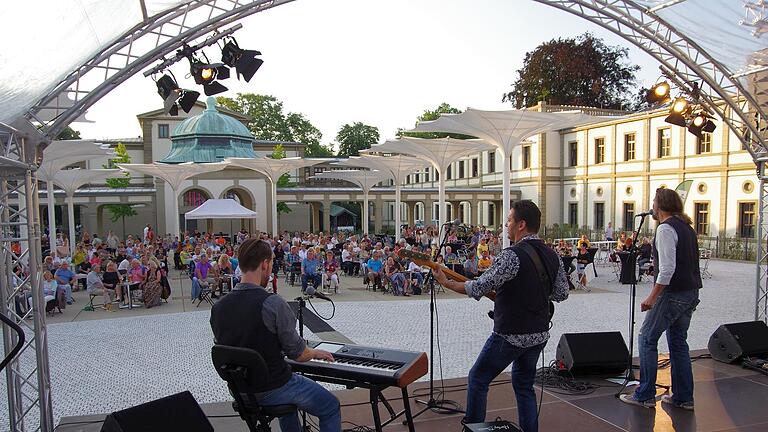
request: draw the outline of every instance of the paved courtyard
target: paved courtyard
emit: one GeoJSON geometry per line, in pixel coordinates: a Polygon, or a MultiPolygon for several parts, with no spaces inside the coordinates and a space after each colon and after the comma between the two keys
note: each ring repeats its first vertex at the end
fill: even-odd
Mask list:
{"type": "MultiPolygon", "coordinates": [[[[54,411],[56,422],[64,416],[109,412],[189,389],[200,402],[224,401],[229,397],[225,386],[212,369],[209,355],[213,340],[209,324],[210,310],[206,304],[196,308],[189,300],[189,279],[173,278],[173,295],[168,304],[148,310],[142,308],[111,313],[102,311],[81,311],[88,298],[83,292],[76,293],[77,303],[49,320],[48,333],[54,411]]],[[[428,295],[400,298],[364,291],[360,278],[342,278],[342,292],[333,298],[337,301],[336,314],[329,324],[358,344],[427,352],[429,348],[429,310],[428,295]]],[[[710,270],[714,277],[704,281],[700,305],[692,321],[689,340],[692,349],[705,348],[710,335],[720,323],[752,320],[753,315],[755,267],[752,263],[712,261],[710,270]]],[[[608,267],[598,267],[599,277],[591,279],[592,292],[573,292],[567,301],[557,306],[551,340],[546,349],[544,358],[548,362],[554,358],[556,343],[563,332],[619,331],[628,336],[629,287],[617,284],[608,267]]],[[[446,378],[465,376],[491,329],[492,323],[485,313],[492,307],[488,299],[477,302],[452,293],[440,293],[438,297],[439,326],[442,374],[446,378]]],[[[639,304],[650,291],[650,284],[646,282],[638,285],[637,304],[638,328],[644,316],[639,310],[639,304]]],[[[278,291],[290,300],[298,295],[298,287],[286,287],[282,280],[278,291]]],[[[313,304],[322,315],[330,315],[330,304],[317,299],[313,304]]],[[[7,405],[0,408],[0,426],[7,427],[7,405]]],[[[660,350],[666,352],[666,341],[661,341],[660,350]]]]}

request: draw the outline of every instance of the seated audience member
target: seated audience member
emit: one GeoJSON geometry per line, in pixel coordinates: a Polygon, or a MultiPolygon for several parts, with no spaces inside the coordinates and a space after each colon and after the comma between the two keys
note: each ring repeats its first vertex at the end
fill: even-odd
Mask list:
{"type": "Polygon", "coordinates": [[[453,252],[451,247],[446,245],[445,249],[445,253],[444,258],[446,262],[450,264],[454,264],[458,262],[458,258],[457,254],[453,252]]]}
{"type": "Polygon", "coordinates": [[[316,290],[322,282],[322,276],[320,272],[321,265],[320,261],[316,255],[314,248],[309,248],[307,251],[306,257],[302,262],[301,266],[302,284],[302,293],[306,292],[309,281],[312,281],[313,286],[316,290]]]}
{"type": "MultiPolygon", "coordinates": [[[[213,266],[209,261],[207,254],[204,253],[200,255],[200,259],[195,268],[195,280],[199,285],[201,289],[209,288],[216,283],[215,270],[213,266]]],[[[215,298],[217,297],[214,291],[211,297],[215,298]]]]}
{"type": "Polygon", "coordinates": [[[589,262],[589,253],[586,244],[582,244],[580,248],[576,258],[577,264],[577,274],[579,278],[579,283],[583,286],[587,286],[587,279],[585,271],[585,267],[589,262]]]}
{"type": "Polygon", "coordinates": [[[466,259],[463,265],[464,275],[471,278],[477,276],[478,269],[476,260],[473,256],[466,259]]]}
{"type": "Polygon", "coordinates": [[[413,288],[411,290],[412,293],[417,295],[421,294],[424,278],[424,277],[421,271],[421,267],[417,264],[412,261],[408,265],[407,270],[409,274],[409,280],[413,281],[414,280],[413,284],[413,288]]]}
{"type": "Polygon", "coordinates": [[[477,267],[479,276],[484,272],[489,269],[492,264],[492,260],[488,251],[486,249],[478,260],[477,267]]]}
{"type": "Polygon", "coordinates": [[[115,291],[118,299],[122,298],[122,291],[121,276],[118,271],[115,263],[110,261],[107,264],[106,270],[102,276],[102,282],[104,286],[108,289],[116,290],[115,291]]]}
{"type": "Polygon", "coordinates": [[[338,267],[339,267],[337,262],[332,251],[330,250],[326,252],[326,259],[323,264],[325,275],[326,280],[328,281],[330,290],[334,292],[339,292],[339,281],[337,271],[338,267]]]}
{"type": "Polygon", "coordinates": [[[298,265],[300,270],[301,261],[302,261],[298,253],[299,248],[296,246],[292,246],[288,255],[286,255],[287,270],[289,273],[290,284],[292,285],[295,283],[296,269],[298,265]]]}
{"type": "Polygon", "coordinates": [[[230,282],[230,275],[233,275],[234,271],[229,255],[225,254],[220,255],[215,268],[217,270],[219,278],[219,282],[218,284],[220,293],[223,293],[223,287],[226,285],[230,291],[233,286],[229,286],[230,282]]]}
{"type": "Polygon", "coordinates": [[[54,257],[50,255],[49,255],[45,257],[43,264],[43,270],[46,271],[53,273],[58,269],[58,266],[54,264],[54,257]]]}
{"type": "Polygon", "coordinates": [[[151,260],[142,283],[143,302],[145,307],[149,308],[160,305],[162,289],[161,282],[162,274],[155,260],[151,260]]]}
{"type": "Polygon", "coordinates": [[[384,270],[385,275],[392,285],[392,293],[396,296],[409,296],[405,291],[405,277],[402,273],[402,267],[399,262],[395,260],[393,256],[387,258],[384,270]]]}
{"type": "Polygon", "coordinates": [[[476,249],[478,258],[483,256],[483,252],[487,252],[490,254],[488,242],[487,238],[484,237],[480,238],[480,239],[476,249]]]}
{"type": "Polygon", "coordinates": [[[131,267],[131,263],[132,259],[130,257],[126,256],[119,264],[117,269],[118,273],[119,273],[124,276],[125,275],[130,271],[131,267]]]}
{"type": "Polygon", "coordinates": [[[651,257],[652,247],[648,238],[644,237],[641,244],[639,248],[638,261],[638,267],[642,268],[646,264],[651,263],[651,257]]]}
{"type": "Polygon", "coordinates": [[[381,252],[375,251],[370,259],[366,262],[367,274],[367,278],[366,280],[373,283],[373,290],[375,291],[382,288],[381,282],[381,278],[383,275],[382,267],[383,269],[383,262],[381,259],[381,252]]]}
{"type": "Polygon", "coordinates": [[[86,289],[89,295],[103,296],[103,301],[102,308],[108,311],[113,311],[112,307],[112,303],[115,297],[115,289],[106,288],[100,276],[101,265],[98,263],[93,266],[87,276],[87,282],[86,289]]]}
{"type": "MultiPolygon", "coordinates": [[[[70,269],[67,261],[63,261],[58,269],[54,274],[54,276],[58,284],[57,291],[57,298],[62,298],[61,295],[63,292],[63,297],[67,305],[71,305],[74,301],[72,297],[72,287],[75,282],[75,274],[70,269]]],[[[60,309],[64,309],[64,305],[60,305],[60,309]]]]}
{"type": "MultiPolygon", "coordinates": [[[[44,301],[46,304],[50,301],[54,299],[56,295],[58,284],[53,275],[50,271],[44,271],[43,276],[43,291],[44,301]]],[[[31,296],[28,300],[28,307],[32,308],[32,301],[31,296]]]]}
{"type": "Polygon", "coordinates": [[[144,275],[145,271],[141,264],[139,260],[133,259],[130,265],[130,269],[127,274],[128,281],[131,289],[139,289],[140,285],[144,280],[144,275]]]}

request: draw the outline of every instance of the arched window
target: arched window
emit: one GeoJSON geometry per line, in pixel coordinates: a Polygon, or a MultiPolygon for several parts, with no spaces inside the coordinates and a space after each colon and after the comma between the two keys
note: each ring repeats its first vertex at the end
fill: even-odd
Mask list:
{"type": "Polygon", "coordinates": [[[208,198],[206,193],[198,189],[192,189],[185,192],[183,196],[183,205],[189,207],[197,207],[203,204],[208,198]]]}
{"type": "Polygon", "coordinates": [[[224,198],[227,199],[232,199],[236,202],[241,205],[243,205],[242,202],[241,198],[239,194],[233,190],[230,190],[225,193],[224,198]]]}

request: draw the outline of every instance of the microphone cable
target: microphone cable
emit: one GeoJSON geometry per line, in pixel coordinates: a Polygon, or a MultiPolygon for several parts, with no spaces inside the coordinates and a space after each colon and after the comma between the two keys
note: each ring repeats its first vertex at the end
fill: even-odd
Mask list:
{"type": "Polygon", "coordinates": [[[319,313],[315,307],[312,302],[311,297],[307,298],[307,302],[310,306],[312,310],[317,316],[326,321],[328,321],[335,317],[336,308],[335,304],[329,297],[329,300],[332,306],[331,316],[330,317],[326,317],[319,313]]]}

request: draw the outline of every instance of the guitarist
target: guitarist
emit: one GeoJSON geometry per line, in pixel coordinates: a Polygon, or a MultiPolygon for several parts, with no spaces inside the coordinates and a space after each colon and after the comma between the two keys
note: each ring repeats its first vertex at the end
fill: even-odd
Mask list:
{"type": "Polygon", "coordinates": [[[502,250],[490,268],[477,279],[461,282],[448,280],[444,272],[438,268],[434,273],[435,280],[445,287],[478,300],[487,294],[495,290],[494,311],[494,329],[469,373],[465,423],[480,423],[485,421],[488,388],[491,381],[512,364],[512,382],[516,397],[519,416],[519,424],[524,432],[534,432],[538,430],[538,416],[534,384],[537,361],[549,337],[549,328],[551,316],[551,301],[563,302],[568,296],[568,287],[562,261],[537,235],[540,225],[541,213],[536,204],[529,200],[515,201],[508,215],[507,226],[510,240],[516,244],[502,250]]]}

